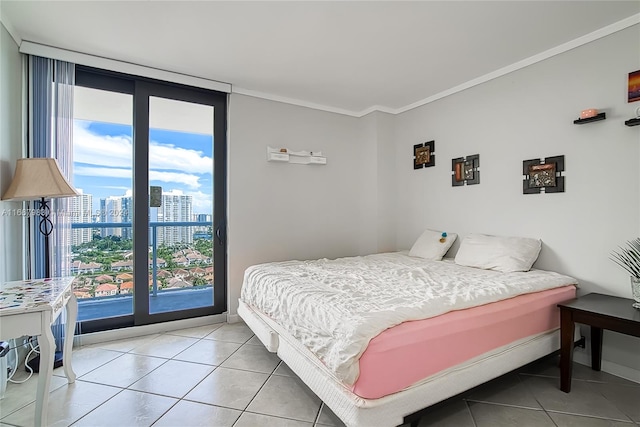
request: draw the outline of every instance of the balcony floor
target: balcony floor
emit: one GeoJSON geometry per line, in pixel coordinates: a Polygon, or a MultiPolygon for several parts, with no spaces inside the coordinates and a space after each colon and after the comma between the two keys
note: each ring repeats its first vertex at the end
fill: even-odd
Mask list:
{"type": "MultiPolygon", "coordinates": [[[[156,296],[149,295],[149,305],[150,313],[169,312],[213,305],[213,287],[200,288],[164,291],[159,291],[156,296]]],[[[78,300],[79,311],[78,312],[78,321],[96,320],[103,318],[131,315],[133,312],[133,295],[119,295],[112,297],[90,298],[78,300]]]]}

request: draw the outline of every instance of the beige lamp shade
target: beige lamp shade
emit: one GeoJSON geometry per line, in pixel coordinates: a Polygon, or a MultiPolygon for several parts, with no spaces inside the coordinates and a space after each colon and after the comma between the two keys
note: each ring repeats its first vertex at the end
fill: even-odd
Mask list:
{"type": "Polygon", "coordinates": [[[52,198],[69,197],[78,195],[77,191],[69,184],[62,174],[62,173],[55,158],[24,158],[17,160],[14,177],[8,189],[2,196],[1,200],[30,200],[42,198],[52,198]]]}

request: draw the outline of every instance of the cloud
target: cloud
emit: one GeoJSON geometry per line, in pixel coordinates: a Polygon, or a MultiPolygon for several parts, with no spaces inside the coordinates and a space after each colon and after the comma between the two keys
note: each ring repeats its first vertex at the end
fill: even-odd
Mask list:
{"type": "MultiPolygon", "coordinates": [[[[149,177],[150,181],[159,181],[185,185],[190,188],[196,189],[200,187],[199,178],[197,175],[183,173],[156,171],[153,170],[149,172],[149,177]]],[[[123,168],[110,168],[87,166],[78,166],[74,168],[74,174],[83,176],[102,177],[119,178],[132,179],[132,170],[123,168]]]]}
{"type": "Polygon", "coordinates": [[[149,181],[159,181],[173,183],[180,183],[192,188],[196,189],[200,187],[199,178],[197,175],[188,174],[171,172],[166,172],[150,170],[149,175],[149,181]]]}
{"type": "Polygon", "coordinates": [[[77,175],[87,176],[102,177],[121,178],[132,179],[132,169],[110,168],[106,168],[87,166],[78,166],[74,168],[74,174],[77,175]]]}
{"type": "Polygon", "coordinates": [[[162,169],[185,170],[197,173],[207,173],[211,174],[213,169],[213,161],[211,157],[203,156],[201,152],[187,149],[168,144],[162,144],[151,141],[149,149],[149,160],[151,169],[162,169]]]}
{"type": "MultiPolygon", "coordinates": [[[[91,165],[124,168],[131,167],[133,160],[133,151],[131,135],[112,136],[95,134],[88,129],[86,123],[74,121],[74,161],[91,165]]],[[[170,144],[162,144],[151,140],[149,148],[149,157],[150,169],[189,171],[190,173],[212,174],[213,166],[213,161],[211,157],[205,156],[199,151],[187,149],[170,144]]]]}
{"type": "Polygon", "coordinates": [[[197,214],[204,213],[212,214],[213,210],[213,204],[212,200],[214,195],[210,193],[209,194],[199,191],[196,192],[186,192],[186,195],[190,195],[194,197],[192,197],[193,208],[193,212],[197,214]]]}
{"type": "Polygon", "coordinates": [[[112,189],[120,190],[125,191],[130,190],[129,187],[121,186],[97,186],[97,188],[112,189]]]}
{"type": "Polygon", "coordinates": [[[131,138],[125,135],[119,136],[96,135],[77,122],[74,122],[74,135],[73,139],[74,151],[74,162],[114,167],[131,167],[133,154],[131,138]]]}

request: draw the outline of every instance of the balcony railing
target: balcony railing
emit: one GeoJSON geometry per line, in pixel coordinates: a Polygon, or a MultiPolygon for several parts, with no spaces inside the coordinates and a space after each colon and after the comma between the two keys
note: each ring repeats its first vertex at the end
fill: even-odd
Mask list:
{"type": "MultiPolygon", "coordinates": [[[[201,228],[212,227],[212,222],[208,221],[183,221],[179,222],[149,222],[151,255],[150,264],[150,273],[152,282],[150,289],[150,296],[158,296],[158,238],[159,236],[158,229],[162,227],[188,227],[201,228]]],[[[123,229],[132,227],[132,223],[122,223],[118,222],[100,223],[95,222],[91,223],[71,223],[72,230],[81,229],[97,229],[101,230],[108,229],[123,229]]],[[[209,259],[205,264],[212,264],[213,259],[209,259]]],[[[182,244],[188,242],[172,242],[176,244],[182,244]]],[[[94,300],[103,299],[94,297],[89,299],[94,300]]],[[[101,235],[103,238],[108,236],[101,235]]]]}

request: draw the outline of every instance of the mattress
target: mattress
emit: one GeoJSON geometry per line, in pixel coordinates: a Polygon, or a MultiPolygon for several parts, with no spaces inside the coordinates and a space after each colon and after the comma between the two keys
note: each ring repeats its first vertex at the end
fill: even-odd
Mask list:
{"type": "Polygon", "coordinates": [[[386,330],[371,340],[359,361],[360,376],[352,388],[353,393],[363,398],[374,399],[397,392],[435,374],[485,353],[521,339],[558,328],[560,319],[557,304],[575,297],[576,287],[571,285],[516,297],[472,308],[452,312],[423,320],[406,322],[386,330]]]}
{"type": "Polygon", "coordinates": [[[348,427],[389,427],[403,424],[403,418],[408,415],[490,380],[559,349],[559,329],[527,337],[490,351],[431,376],[422,381],[400,391],[378,399],[366,399],[356,395],[333,375],[306,347],[270,318],[239,300],[238,315],[258,334],[263,327],[261,335],[266,336],[273,334],[278,335],[277,354],[302,380],[348,427]]]}
{"type": "MultiPolygon", "coordinates": [[[[251,266],[245,272],[241,300],[273,320],[314,354],[344,385],[353,386],[359,377],[359,360],[372,339],[387,329],[406,322],[439,316],[452,311],[465,309],[515,297],[519,295],[533,293],[577,283],[573,278],[548,271],[534,270],[527,272],[505,273],[461,266],[451,262],[433,261],[409,256],[405,253],[386,253],[359,257],[340,258],[335,260],[291,261],[251,266]]],[[[275,341],[272,337],[262,336],[261,341],[275,341]]]]}

